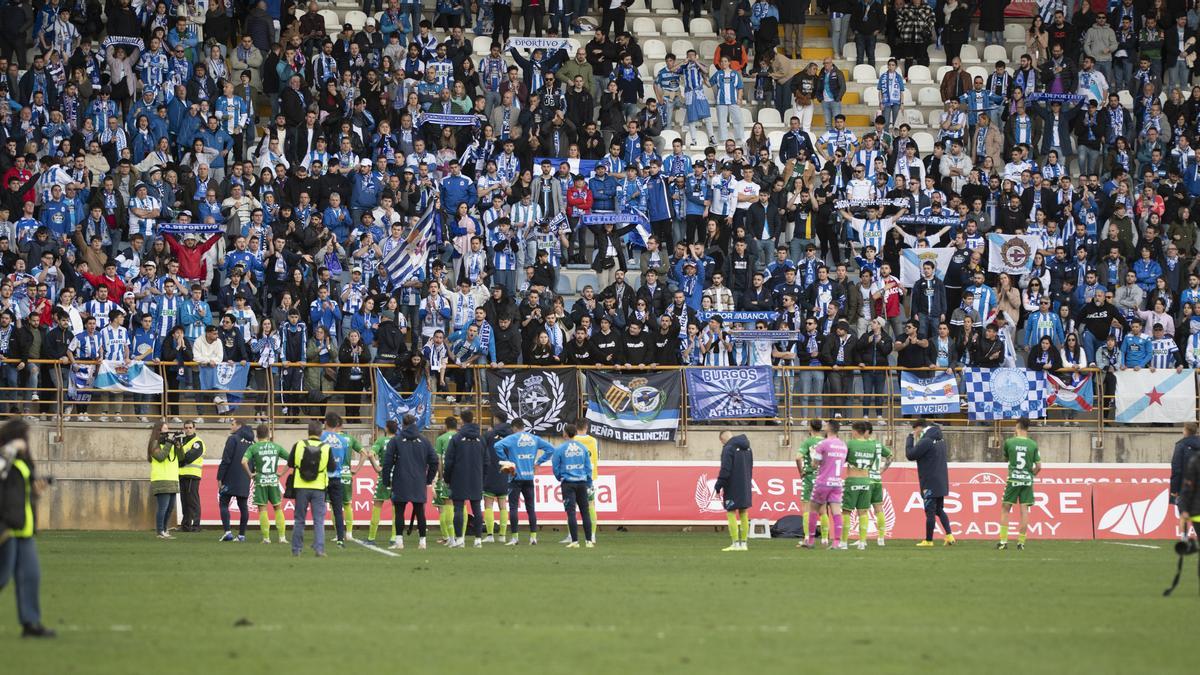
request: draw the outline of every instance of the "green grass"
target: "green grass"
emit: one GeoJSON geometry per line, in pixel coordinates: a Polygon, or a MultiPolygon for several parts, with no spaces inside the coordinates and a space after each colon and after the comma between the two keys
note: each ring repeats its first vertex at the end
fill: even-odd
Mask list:
{"type": "Polygon", "coordinates": [[[345,550],[331,548],[327,559],[292,558],[283,544],[262,545],[254,528],[247,544],[218,544],[215,531],[159,542],[147,533],[47,533],[40,537],[45,621],[61,633],[55,642],[21,642],[9,588],[1,594],[0,653],[7,673],[235,673],[532,672],[587,673],[718,672],[729,673],[1056,672],[1195,672],[1196,558],[1190,558],[1176,597],[1160,597],[1176,560],[1165,542],[1159,550],[1093,542],[1031,542],[1028,551],[995,551],[990,542],[965,542],[952,549],[918,550],[905,540],[863,552],[800,551],[792,541],[753,541],[748,553],[721,553],[727,537],[712,533],[633,534],[602,532],[597,549],[561,550],[558,532],[543,532],[541,545],[452,551],[439,547],[391,558],[353,544],[345,550]]]}

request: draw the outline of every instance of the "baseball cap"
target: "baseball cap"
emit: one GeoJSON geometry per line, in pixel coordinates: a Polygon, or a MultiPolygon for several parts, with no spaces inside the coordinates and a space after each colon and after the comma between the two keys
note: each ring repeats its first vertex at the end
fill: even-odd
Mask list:
{"type": "Polygon", "coordinates": [[[371,160],[370,160],[366,158],[361,158],[359,164],[360,166],[371,167],[372,165],[371,160]]]}

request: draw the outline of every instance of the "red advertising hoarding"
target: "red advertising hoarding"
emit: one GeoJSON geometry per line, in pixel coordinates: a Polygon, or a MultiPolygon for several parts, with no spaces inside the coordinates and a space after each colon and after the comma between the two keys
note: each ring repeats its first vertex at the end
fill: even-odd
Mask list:
{"type": "MultiPolygon", "coordinates": [[[[1030,514],[1031,538],[1081,539],[1104,538],[1169,538],[1174,536],[1175,511],[1166,494],[1170,468],[1164,464],[1046,464],[1038,478],[1037,501],[1030,514]]],[[[720,525],[726,523],[722,505],[712,489],[720,467],[717,462],[603,461],[597,484],[597,511],[602,525],[720,525]]],[[[1006,468],[998,463],[962,463],[950,465],[951,493],[945,501],[955,534],[964,538],[995,538],[999,530],[998,518],[1006,468]]],[[[755,467],[754,489],[756,497],[751,517],[774,522],[783,516],[801,514],[802,482],[793,463],[760,461],[755,467]]],[[[884,513],[891,534],[899,538],[917,538],[923,535],[924,517],[914,464],[898,462],[885,473],[884,513]]],[[[558,485],[544,466],[535,482],[539,520],[549,524],[565,522],[558,485]]],[[[376,479],[369,465],[353,478],[351,503],[356,524],[368,523],[376,479]]],[[[201,486],[201,500],[205,524],[218,524],[216,464],[206,465],[201,486]]],[[[392,513],[390,504],[383,505],[383,522],[390,523],[392,513]]],[[[851,536],[856,536],[856,515],[850,518],[851,536]]],[[[436,516],[431,502],[426,506],[430,517],[436,516]]],[[[870,522],[871,537],[876,526],[870,522]]]]}

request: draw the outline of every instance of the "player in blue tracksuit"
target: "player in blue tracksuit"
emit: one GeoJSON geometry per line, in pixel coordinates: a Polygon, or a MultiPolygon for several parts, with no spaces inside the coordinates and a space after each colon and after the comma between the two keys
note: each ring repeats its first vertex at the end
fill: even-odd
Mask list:
{"type": "Polygon", "coordinates": [[[567,516],[570,541],[566,548],[579,548],[578,530],[576,516],[577,504],[582,516],[586,545],[589,549],[594,546],[592,539],[592,523],[588,507],[588,491],[592,484],[592,473],[590,455],[586,446],[574,439],[577,431],[574,424],[565,424],[564,431],[565,442],[554,449],[551,461],[554,477],[560,481],[564,507],[567,516]]]}
{"type": "Polygon", "coordinates": [[[544,462],[554,454],[555,447],[545,440],[524,431],[525,423],[518,417],[510,422],[512,433],[494,444],[496,456],[500,461],[512,462],[515,466],[515,472],[509,485],[508,500],[511,537],[505,545],[516,545],[518,541],[518,509],[522,500],[524,501],[530,530],[530,545],[537,545],[537,524],[534,494],[534,477],[537,465],[544,462]]]}

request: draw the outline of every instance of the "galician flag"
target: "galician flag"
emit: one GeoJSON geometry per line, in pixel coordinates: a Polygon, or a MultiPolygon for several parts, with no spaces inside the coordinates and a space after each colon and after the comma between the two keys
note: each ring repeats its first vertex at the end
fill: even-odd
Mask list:
{"type": "Polygon", "coordinates": [[[1093,383],[1090,375],[1073,385],[1051,374],[1047,374],[1047,387],[1050,393],[1047,398],[1047,406],[1057,406],[1083,412],[1091,412],[1094,408],[1093,383]]]}
{"type": "Polygon", "coordinates": [[[1143,369],[1138,371],[1127,370],[1116,373],[1116,422],[1136,424],[1149,423],[1178,423],[1196,420],[1196,396],[1195,371],[1190,369],[1179,371],[1172,369],[1159,369],[1153,372],[1143,369]]]}

